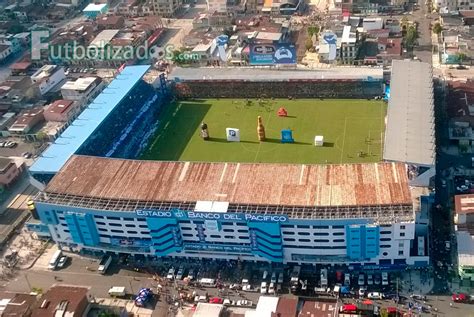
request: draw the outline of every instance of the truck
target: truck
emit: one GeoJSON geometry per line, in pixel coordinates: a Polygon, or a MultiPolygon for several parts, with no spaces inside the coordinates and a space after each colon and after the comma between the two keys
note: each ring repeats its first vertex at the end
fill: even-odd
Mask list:
{"type": "Polygon", "coordinates": [[[112,257],[109,255],[104,255],[101,260],[99,264],[98,271],[101,274],[105,274],[112,261],[112,257]]]}
{"type": "Polygon", "coordinates": [[[108,294],[111,296],[117,297],[121,297],[126,295],[126,288],[122,286],[113,286],[108,290],[108,294]]]}
{"type": "Polygon", "coordinates": [[[292,292],[296,292],[298,288],[299,284],[299,280],[301,269],[301,267],[299,266],[295,266],[292,271],[290,277],[290,287],[292,292]]]}

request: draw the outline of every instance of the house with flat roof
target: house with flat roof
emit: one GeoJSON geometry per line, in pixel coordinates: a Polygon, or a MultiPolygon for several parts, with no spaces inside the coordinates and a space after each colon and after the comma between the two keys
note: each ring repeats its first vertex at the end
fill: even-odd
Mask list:
{"type": "Polygon", "coordinates": [[[104,14],[108,11],[108,4],[106,3],[90,3],[83,11],[84,16],[91,19],[95,19],[98,16],[104,14]]]}
{"type": "Polygon", "coordinates": [[[25,110],[21,112],[15,121],[8,129],[11,134],[22,135],[28,134],[37,124],[44,121],[44,111],[43,107],[36,107],[31,109],[25,110]]]}
{"type": "Polygon", "coordinates": [[[61,122],[69,122],[76,117],[80,110],[79,103],[71,100],[60,99],[55,101],[46,107],[44,111],[44,117],[46,121],[61,122]]]}
{"type": "Polygon", "coordinates": [[[0,292],[0,316],[11,317],[30,317],[33,310],[36,304],[37,299],[35,295],[21,293],[5,292],[0,292]]]}
{"type": "Polygon", "coordinates": [[[63,67],[55,65],[44,65],[30,77],[33,83],[38,84],[41,95],[44,95],[50,91],[56,86],[63,82],[66,78],[65,73],[63,67]]]}
{"type": "Polygon", "coordinates": [[[4,157],[0,157],[0,185],[4,187],[8,187],[16,181],[14,180],[16,180],[23,170],[23,164],[17,165],[14,160],[4,157]]]}
{"type": "Polygon", "coordinates": [[[39,302],[39,304],[32,312],[31,317],[48,317],[57,316],[80,317],[84,316],[89,309],[88,288],[84,287],[71,286],[53,285],[42,297],[39,302]]]}
{"type": "Polygon", "coordinates": [[[104,87],[104,82],[100,78],[96,77],[85,77],[83,78],[79,78],[74,81],[68,81],[62,85],[61,89],[61,93],[62,97],[66,100],[77,101],[81,107],[87,104],[101,92],[104,87]]]}

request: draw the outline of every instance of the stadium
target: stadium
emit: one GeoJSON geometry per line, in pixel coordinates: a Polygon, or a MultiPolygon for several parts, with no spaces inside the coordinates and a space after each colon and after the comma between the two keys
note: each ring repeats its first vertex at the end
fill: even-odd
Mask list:
{"type": "MultiPolygon", "coordinates": [[[[33,201],[41,223],[28,225],[31,230],[50,236],[60,246],[75,252],[103,252],[158,257],[204,258],[282,263],[343,264],[384,269],[428,265],[426,228],[416,222],[415,197],[411,194],[407,163],[430,168],[429,154],[420,158],[410,147],[420,135],[406,129],[404,158],[386,157],[395,146],[401,147],[399,139],[392,140],[391,117],[397,118],[406,108],[389,105],[377,100],[384,90],[383,72],[379,69],[314,72],[254,70],[207,70],[205,76],[195,69],[178,69],[150,86],[142,80],[149,66],[127,66],[30,168],[31,182],[42,190],[33,201]],[[241,129],[240,142],[227,142],[225,127],[241,129]],[[256,118],[263,117],[267,137],[259,142],[256,118]],[[294,141],[285,144],[281,129],[293,131],[294,141]],[[209,127],[209,139],[202,138],[200,125],[204,119],[209,127]],[[325,134],[324,145],[319,147],[314,144],[315,133],[325,134]],[[283,107],[289,114],[282,119],[275,113],[283,107]]],[[[391,95],[401,93],[406,81],[392,79],[391,95]]],[[[426,79],[431,74],[415,65],[393,66],[425,75],[426,79]]],[[[426,122],[431,122],[429,100],[419,104],[427,110],[426,122]]],[[[413,85],[430,85],[415,77],[413,85]]]]}

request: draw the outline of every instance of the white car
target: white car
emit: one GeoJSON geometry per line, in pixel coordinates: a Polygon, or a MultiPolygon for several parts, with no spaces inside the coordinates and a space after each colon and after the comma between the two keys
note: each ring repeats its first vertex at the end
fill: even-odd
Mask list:
{"type": "Polygon", "coordinates": [[[274,283],[270,283],[268,290],[268,294],[275,294],[275,285],[274,283]]]}
{"type": "Polygon", "coordinates": [[[372,292],[367,295],[367,298],[377,300],[381,300],[383,298],[382,293],[376,292],[372,292]]]}
{"type": "Polygon", "coordinates": [[[59,261],[57,267],[58,268],[60,269],[65,267],[66,263],[67,263],[68,257],[66,256],[62,256],[59,261]]]}
{"type": "Polygon", "coordinates": [[[166,277],[169,281],[170,280],[174,279],[175,271],[175,269],[174,268],[170,268],[166,277]]]}
{"type": "Polygon", "coordinates": [[[365,285],[365,277],[363,273],[361,273],[360,275],[359,273],[358,281],[358,285],[360,286],[365,285]]]}
{"type": "Polygon", "coordinates": [[[224,298],[223,305],[226,306],[230,306],[235,305],[235,301],[231,301],[231,300],[226,298],[225,300],[224,298]]]}
{"type": "Polygon", "coordinates": [[[344,276],[344,286],[350,286],[350,274],[348,273],[347,272],[344,276]]]}
{"type": "Polygon", "coordinates": [[[387,272],[382,272],[382,285],[386,286],[389,285],[389,277],[387,272]]]}
{"type": "Polygon", "coordinates": [[[193,280],[194,278],[194,269],[190,269],[188,273],[187,277],[189,280],[193,280]]]}
{"type": "Polygon", "coordinates": [[[251,307],[253,304],[253,302],[248,300],[238,300],[236,304],[238,306],[244,306],[251,307]]]}
{"type": "Polygon", "coordinates": [[[261,284],[260,291],[261,294],[266,294],[267,292],[267,284],[266,282],[262,282],[261,284]]]}
{"type": "Polygon", "coordinates": [[[176,278],[177,280],[181,280],[183,278],[184,272],[184,268],[182,267],[180,267],[177,273],[176,278]]]}
{"type": "Polygon", "coordinates": [[[358,292],[359,297],[364,297],[367,290],[365,287],[360,287],[360,288],[358,292]]]}
{"type": "Polygon", "coordinates": [[[277,279],[276,272],[273,272],[271,276],[271,281],[269,282],[273,283],[276,283],[277,281],[277,279]]]}
{"type": "Polygon", "coordinates": [[[372,274],[368,274],[367,279],[367,284],[369,285],[373,285],[373,276],[372,274]]]}
{"type": "Polygon", "coordinates": [[[282,272],[280,274],[279,272],[278,279],[278,284],[282,284],[284,280],[284,276],[282,272]]]}

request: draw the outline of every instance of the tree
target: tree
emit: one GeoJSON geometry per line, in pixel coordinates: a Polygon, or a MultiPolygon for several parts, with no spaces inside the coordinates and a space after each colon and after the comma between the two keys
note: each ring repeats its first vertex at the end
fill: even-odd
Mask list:
{"type": "Polygon", "coordinates": [[[436,23],[433,27],[433,32],[439,36],[443,30],[443,29],[440,23],[436,23]]]}
{"type": "Polygon", "coordinates": [[[319,28],[318,26],[314,25],[313,26],[309,26],[307,30],[309,37],[313,37],[313,35],[318,34],[320,29],[319,28]]]}
{"type": "Polygon", "coordinates": [[[39,142],[44,143],[48,141],[49,141],[49,137],[45,132],[41,131],[36,134],[36,138],[38,141],[39,142]]]}
{"type": "Polygon", "coordinates": [[[413,48],[415,45],[416,41],[418,37],[418,33],[416,27],[412,25],[413,26],[409,26],[406,32],[405,37],[405,46],[408,48],[413,48]]]}
{"type": "Polygon", "coordinates": [[[380,317],[387,317],[389,316],[386,308],[382,308],[380,311],[380,317]]]}
{"type": "Polygon", "coordinates": [[[456,58],[459,64],[462,64],[465,59],[466,61],[467,56],[466,54],[462,52],[458,52],[457,54],[456,52],[456,58]]]}

